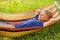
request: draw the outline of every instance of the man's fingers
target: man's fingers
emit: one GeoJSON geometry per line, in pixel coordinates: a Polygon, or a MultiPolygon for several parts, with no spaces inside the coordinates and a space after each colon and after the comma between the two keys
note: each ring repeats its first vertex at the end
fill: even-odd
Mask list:
{"type": "Polygon", "coordinates": [[[50,10],[55,7],[55,4],[53,4],[48,7],[46,8],[50,10]]]}
{"type": "Polygon", "coordinates": [[[55,6],[53,9],[52,7],[51,11],[50,9],[51,13],[55,13],[57,10],[55,6]]]}
{"type": "MultiPolygon", "coordinates": [[[[51,10],[55,10],[52,8],[55,8],[55,4],[51,4],[53,5],[47,6],[49,7],[42,9],[45,10],[47,9],[53,11],[51,10]]],[[[38,11],[42,12],[40,11],[42,10],[38,9],[37,8],[36,12],[40,12],[38,11]]]]}
{"type": "Polygon", "coordinates": [[[57,11],[53,14],[53,18],[57,17],[59,14],[59,12],[57,11]]]}
{"type": "Polygon", "coordinates": [[[59,13],[56,7],[54,7],[49,11],[51,12],[53,17],[55,18],[58,14],[59,16],[59,13]]]}
{"type": "Polygon", "coordinates": [[[56,10],[57,12],[57,10],[54,4],[51,5],[44,9],[44,10],[48,10],[52,13],[54,13],[56,10]]]}

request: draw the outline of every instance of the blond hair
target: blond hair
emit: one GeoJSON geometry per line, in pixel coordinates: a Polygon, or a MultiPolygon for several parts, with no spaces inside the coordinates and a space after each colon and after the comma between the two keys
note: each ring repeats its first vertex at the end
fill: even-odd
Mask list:
{"type": "Polygon", "coordinates": [[[46,8],[44,9],[43,9],[47,14],[48,17],[51,18],[53,17],[52,14],[51,10],[50,10],[46,8]]]}

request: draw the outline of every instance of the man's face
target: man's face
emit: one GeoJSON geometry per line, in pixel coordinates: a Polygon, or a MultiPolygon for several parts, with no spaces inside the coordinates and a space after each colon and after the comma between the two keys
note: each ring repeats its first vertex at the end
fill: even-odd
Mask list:
{"type": "Polygon", "coordinates": [[[49,15],[48,17],[47,12],[43,11],[45,12],[41,12],[38,19],[41,21],[48,21],[49,19],[49,15]]]}

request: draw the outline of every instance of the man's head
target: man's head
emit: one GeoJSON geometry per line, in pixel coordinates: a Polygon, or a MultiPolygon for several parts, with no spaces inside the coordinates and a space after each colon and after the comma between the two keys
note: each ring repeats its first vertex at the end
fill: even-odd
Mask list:
{"type": "Polygon", "coordinates": [[[43,10],[38,14],[40,14],[38,19],[41,21],[45,21],[43,22],[50,20],[48,19],[52,18],[52,15],[50,11],[46,9],[47,10],[43,10]]]}

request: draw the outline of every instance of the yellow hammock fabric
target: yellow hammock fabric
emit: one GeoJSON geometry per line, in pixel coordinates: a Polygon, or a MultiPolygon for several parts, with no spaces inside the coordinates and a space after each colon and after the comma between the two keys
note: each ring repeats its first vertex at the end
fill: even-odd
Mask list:
{"type": "Polygon", "coordinates": [[[22,20],[31,18],[35,16],[34,10],[32,11],[24,12],[13,14],[12,14],[0,13],[0,19],[11,20],[22,20]]]}
{"type": "Polygon", "coordinates": [[[16,32],[10,32],[4,31],[0,31],[0,35],[8,37],[17,37],[25,35],[31,33],[38,31],[39,29],[35,30],[32,30],[28,31],[16,32]]]}

